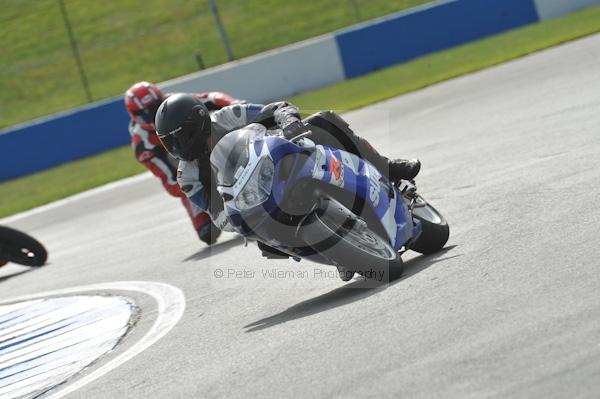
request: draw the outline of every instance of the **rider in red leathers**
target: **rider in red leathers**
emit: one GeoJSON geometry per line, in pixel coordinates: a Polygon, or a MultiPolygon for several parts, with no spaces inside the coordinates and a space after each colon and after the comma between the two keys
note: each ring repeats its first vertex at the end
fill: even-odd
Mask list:
{"type": "MultiPolygon", "coordinates": [[[[169,154],[162,145],[156,133],[154,121],[156,112],[161,103],[172,94],[163,95],[157,86],[149,82],[140,82],[133,85],[125,92],[124,99],[126,109],[131,118],[129,130],[136,159],[160,179],[164,187],[170,195],[180,198],[192,221],[193,226],[201,240],[209,245],[215,243],[221,231],[212,223],[210,217],[204,210],[193,204],[181,190],[177,180],[177,172],[178,160],[169,154]]],[[[222,92],[208,92],[204,93],[192,93],[211,111],[215,111],[239,101],[222,92]]]]}

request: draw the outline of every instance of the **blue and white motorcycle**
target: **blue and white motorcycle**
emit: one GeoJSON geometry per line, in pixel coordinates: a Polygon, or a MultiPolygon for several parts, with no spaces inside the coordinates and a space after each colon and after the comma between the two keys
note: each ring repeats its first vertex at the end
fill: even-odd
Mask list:
{"type": "Polygon", "coordinates": [[[224,209],[234,229],[248,239],[257,241],[265,256],[272,258],[302,258],[337,267],[343,280],[350,280],[356,272],[368,277],[373,273],[387,273],[387,277],[392,279],[401,275],[403,268],[401,254],[409,249],[425,254],[433,253],[443,248],[449,238],[449,227],[443,216],[419,195],[413,182],[404,182],[398,187],[392,184],[368,162],[347,151],[315,144],[303,134],[290,140],[285,139],[281,134],[273,134],[260,124],[252,124],[224,136],[213,149],[210,160],[216,179],[217,189],[223,200],[224,209]]]}

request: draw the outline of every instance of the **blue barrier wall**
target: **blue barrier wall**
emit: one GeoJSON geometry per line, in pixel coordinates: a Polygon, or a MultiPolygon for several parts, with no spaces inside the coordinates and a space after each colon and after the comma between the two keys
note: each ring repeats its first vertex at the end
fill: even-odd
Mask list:
{"type": "Polygon", "coordinates": [[[351,78],[435,52],[517,27],[538,21],[538,16],[532,0],[454,0],[423,7],[417,10],[401,13],[384,19],[377,23],[345,30],[335,34],[347,78],[351,78]]]}
{"type": "Polygon", "coordinates": [[[0,181],[43,170],[56,165],[111,149],[129,142],[129,134],[127,128],[129,118],[124,108],[122,98],[86,107],[55,117],[13,129],[0,135],[0,148],[2,152],[0,159],[0,181]]]}
{"type": "MultiPolygon", "coordinates": [[[[255,101],[278,98],[364,74],[517,27],[561,15],[594,4],[599,4],[600,0],[447,0],[375,20],[346,30],[282,48],[176,79],[160,86],[167,91],[183,91],[226,90],[237,96],[255,101]],[[304,58],[309,58],[309,66],[300,62],[304,58]],[[266,91],[262,89],[266,83],[270,85],[266,91]],[[311,67],[310,62],[320,67],[311,67]]],[[[127,128],[128,118],[120,98],[94,104],[28,124],[0,131],[0,182],[114,148],[129,142],[127,128]]]]}

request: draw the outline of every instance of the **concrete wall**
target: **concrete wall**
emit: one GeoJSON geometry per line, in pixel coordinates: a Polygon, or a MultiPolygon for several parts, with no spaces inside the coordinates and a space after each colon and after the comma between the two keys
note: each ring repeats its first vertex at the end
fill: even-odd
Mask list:
{"type": "MultiPolygon", "coordinates": [[[[382,18],[331,34],[271,51],[162,83],[160,87],[167,91],[195,91],[220,90],[253,102],[266,102],[332,84],[421,56],[475,40],[520,26],[565,14],[590,5],[600,4],[600,0],[445,0],[382,18]]],[[[32,173],[76,159],[102,152],[129,142],[127,127],[128,120],[121,97],[108,100],[0,131],[0,148],[4,151],[0,161],[0,181],[32,173]]]]}
{"type": "MultiPolygon", "coordinates": [[[[206,70],[159,84],[165,92],[187,91],[192,92],[220,90],[240,98],[259,103],[277,99],[339,82],[345,78],[334,35],[327,35],[206,70]]],[[[128,119],[121,96],[97,103],[0,131],[0,147],[6,152],[0,159],[0,182],[42,170],[70,161],[105,151],[129,143],[128,119]]]]}
{"type": "Polygon", "coordinates": [[[255,102],[264,102],[300,93],[336,83],[345,79],[343,67],[338,52],[337,44],[333,36],[328,35],[226,64],[222,66],[192,74],[161,84],[161,88],[171,92],[186,91],[222,91],[242,99],[255,102]]]}
{"type": "Polygon", "coordinates": [[[600,4],[600,0],[534,0],[538,14],[541,20],[549,19],[561,16],[584,8],[600,4]]]}

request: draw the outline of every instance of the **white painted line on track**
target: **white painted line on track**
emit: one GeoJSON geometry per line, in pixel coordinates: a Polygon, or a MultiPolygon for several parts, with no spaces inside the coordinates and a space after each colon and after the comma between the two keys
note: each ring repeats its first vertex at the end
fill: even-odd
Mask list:
{"type": "Polygon", "coordinates": [[[0,224],[4,224],[9,223],[44,212],[75,202],[94,196],[98,194],[108,192],[121,187],[141,181],[148,180],[154,176],[149,172],[145,172],[140,174],[125,178],[112,182],[103,185],[53,202],[22,212],[0,219],[0,224]]]}
{"type": "Polygon", "coordinates": [[[22,296],[4,300],[3,303],[10,303],[36,299],[43,297],[79,293],[93,291],[99,292],[111,290],[138,292],[152,297],[157,302],[157,316],[152,326],[142,338],[133,344],[125,351],[91,372],[47,397],[53,399],[59,399],[69,394],[104,375],[144,351],[168,333],[177,323],[183,315],[185,308],[185,298],[183,292],[178,288],[164,283],[137,281],[128,281],[126,282],[110,282],[56,290],[22,296]]]}

